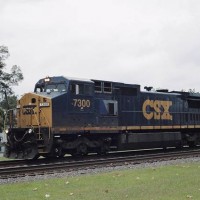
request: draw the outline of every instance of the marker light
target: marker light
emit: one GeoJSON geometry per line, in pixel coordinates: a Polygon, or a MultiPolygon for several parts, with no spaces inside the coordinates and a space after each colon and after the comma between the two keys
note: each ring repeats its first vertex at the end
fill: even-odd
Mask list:
{"type": "Polygon", "coordinates": [[[46,82],[50,82],[50,78],[48,77],[47,77],[43,80],[46,82]]]}

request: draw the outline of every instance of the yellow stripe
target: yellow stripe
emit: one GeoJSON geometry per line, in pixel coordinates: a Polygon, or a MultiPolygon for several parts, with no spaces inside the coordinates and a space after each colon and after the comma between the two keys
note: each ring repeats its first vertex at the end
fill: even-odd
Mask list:
{"type": "Polygon", "coordinates": [[[200,125],[171,125],[167,126],[122,126],[106,127],[63,127],[53,128],[52,130],[55,132],[75,131],[121,131],[142,130],[148,130],[171,129],[185,129],[189,128],[192,129],[196,128],[200,128],[200,125]]]}
{"type": "Polygon", "coordinates": [[[185,129],[189,127],[187,125],[183,125],[182,124],[181,129],[185,129]]]}
{"type": "Polygon", "coordinates": [[[173,129],[173,127],[171,126],[161,126],[161,129],[173,129]]]}
{"type": "Polygon", "coordinates": [[[128,126],[123,128],[126,128],[124,129],[122,130],[140,130],[141,128],[141,126],[128,126]]]}
{"type": "Polygon", "coordinates": [[[195,128],[195,125],[188,125],[188,128],[195,128]]]}
{"type": "Polygon", "coordinates": [[[173,128],[176,129],[180,129],[182,127],[179,125],[174,125],[173,128]]]}

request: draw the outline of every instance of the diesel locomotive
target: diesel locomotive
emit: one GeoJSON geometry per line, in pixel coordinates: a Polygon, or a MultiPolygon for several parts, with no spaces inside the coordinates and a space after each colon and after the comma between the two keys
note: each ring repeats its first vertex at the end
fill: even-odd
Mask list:
{"type": "Polygon", "coordinates": [[[11,125],[7,132],[7,139],[5,157],[11,158],[30,159],[38,158],[39,156],[50,157],[61,157],[66,154],[77,155],[85,155],[92,153],[104,154],[110,151],[126,150],[150,148],[162,148],[175,147],[180,148],[186,145],[192,147],[200,143],[200,94],[196,93],[177,91],[159,90],[155,91],[148,87],[142,92],[139,85],[99,80],[87,79],[68,78],[60,76],[41,78],[35,85],[34,92],[24,94],[18,102],[16,110],[16,117],[17,125],[13,124],[14,119],[10,117],[11,121],[11,125]]]}

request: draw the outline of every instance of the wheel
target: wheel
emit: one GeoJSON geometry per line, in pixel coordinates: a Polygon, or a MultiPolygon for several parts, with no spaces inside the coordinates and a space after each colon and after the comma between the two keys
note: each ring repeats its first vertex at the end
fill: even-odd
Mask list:
{"type": "Polygon", "coordinates": [[[64,157],[65,153],[63,151],[61,147],[56,147],[54,151],[55,151],[56,157],[59,157],[60,158],[64,157]]]}
{"type": "Polygon", "coordinates": [[[106,155],[108,153],[109,149],[109,145],[108,145],[104,143],[103,145],[102,143],[102,147],[101,145],[97,150],[97,154],[102,155],[106,155]]]}
{"type": "Polygon", "coordinates": [[[83,143],[79,144],[79,146],[77,148],[77,154],[80,155],[87,155],[88,153],[88,148],[86,144],[84,143],[83,143]]]}
{"type": "Polygon", "coordinates": [[[195,141],[191,141],[189,142],[188,143],[188,144],[190,148],[194,148],[196,146],[195,141]]]}
{"type": "Polygon", "coordinates": [[[176,147],[176,149],[180,149],[179,150],[183,148],[183,145],[181,141],[176,147]]]}
{"type": "Polygon", "coordinates": [[[74,149],[70,151],[69,154],[71,154],[72,157],[76,157],[77,155],[77,151],[74,149]]]}
{"type": "Polygon", "coordinates": [[[41,156],[38,154],[34,156],[33,160],[36,160],[41,156]]]}

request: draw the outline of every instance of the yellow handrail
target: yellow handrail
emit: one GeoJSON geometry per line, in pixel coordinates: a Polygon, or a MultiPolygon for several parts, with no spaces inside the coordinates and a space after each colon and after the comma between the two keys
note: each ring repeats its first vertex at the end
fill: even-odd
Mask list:
{"type": "Polygon", "coordinates": [[[49,140],[50,138],[50,124],[44,113],[42,109],[40,109],[41,112],[47,123],[49,128],[49,140]]]}

